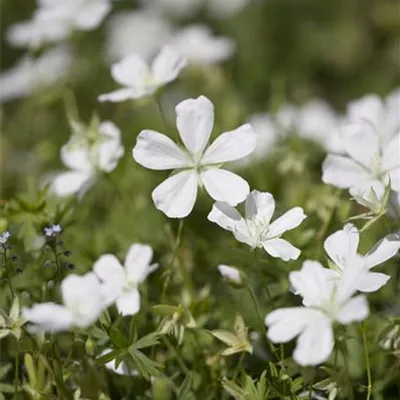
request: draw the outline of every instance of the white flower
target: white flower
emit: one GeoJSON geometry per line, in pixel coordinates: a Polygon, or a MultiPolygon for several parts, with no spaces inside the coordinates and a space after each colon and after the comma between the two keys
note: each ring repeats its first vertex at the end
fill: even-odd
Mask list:
{"type": "Polygon", "coordinates": [[[8,40],[11,44],[17,47],[36,47],[46,43],[61,41],[69,37],[74,29],[86,30],[96,29],[109,11],[111,7],[109,0],[42,0],[39,7],[35,12],[31,20],[15,24],[7,31],[8,40]]]}
{"type": "Polygon", "coordinates": [[[325,268],[315,261],[306,261],[300,271],[290,273],[290,281],[295,290],[304,297],[303,303],[305,307],[293,307],[277,309],[268,314],[265,319],[265,324],[269,327],[268,338],[275,343],[285,343],[299,336],[293,355],[294,360],[300,365],[305,366],[321,364],[328,359],[332,351],[334,343],[334,338],[332,326],[335,322],[345,325],[357,321],[361,321],[368,316],[369,310],[366,298],[362,295],[352,297],[356,290],[353,285],[357,275],[356,269],[348,269],[339,281],[330,280],[325,268]]]}
{"type": "Polygon", "coordinates": [[[225,61],[233,55],[235,48],[235,44],[232,39],[225,37],[214,37],[210,29],[204,25],[190,25],[175,33],[170,43],[178,52],[188,59],[190,63],[195,64],[214,65],[225,61]]]}
{"type": "Polygon", "coordinates": [[[349,103],[347,110],[348,111],[347,116],[349,121],[366,121],[376,128],[381,145],[388,143],[400,130],[400,87],[387,96],[385,99],[381,99],[379,96],[372,94],[367,95],[355,101],[349,103]]]}
{"type": "Polygon", "coordinates": [[[49,227],[45,227],[44,230],[46,236],[50,237],[55,236],[60,233],[62,232],[62,228],[58,223],[57,225],[53,225],[49,227]]]}
{"type": "Polygon", "coordinates": [[[5,71],[0,74],[0,103],[6,102],[14,99],[31,95],[43,88],[56,84],[60,84],[67,75],[72,62],[72,56],[68,48],[62,47],[58,47],[47,51],[37,59],[30,56],[26,56],[21,60],[12,68],[5,71]]]}
{"type": "Polygon", "coordinates": [[[110,19],[107,25],[107,50],[108,58],[112,61],[118,61],[130,54],[136,54],[145,60],[152,59],[168,41],[171,35],[172,29],[171,25],[161,16],[151,12],[145,11],[135,11],[131,12],[123,12],[113,15],[110,19]]]}
{"type": "Polygon", "coordinates": [[[322,179],[325,183],[333,185],[339,188],[356,188],[360,186],[374,185],[376,181],[382,182],[384,185],[388,184],[390,178],[391,188],[395,191],[400,191],[400,131],[388,142],[384,144],[380,144],[380,138],[377,130],[369,121],[360,121],[344,125],[341,130],[341,138],[346,155],[340,155],[328,154],[323,164],[323,174],[322,179]]]}
{"type": "Polygon", "coordinates": [[[8,240],[11,236],[10,232],[8,231],[4,231],[0,236],[0,245],[4,246],[6,244],[8,240]]]}
{"type": "Polygon", "coordinates": [[[349,191],[353,198],[361,205],[367,208],[372,212],[377,215],[381,214],[385,209],[384,199],[385,197],[385,188],[383,184],[378,181],[374,181],[374,182],[352,187],[349,191]]]}
{"type": "Polygon", "coordinates": [[[381,264],[391,258],[394,257],[400,248],[400,240],[393,235],[389,235],[377,244],[373,249],[363,256],[357,253],[359,241],[359,233],[356,227],[351,224],[346,224],[343,230],[339,230],[328,237],[324,243],[324,248],[330,259],[333,263],[338,276],[342,275],[346,269],[354,268],[354,265],[361,265],[360,273],[357,277],[355,284],[355,288],[359,291],[364,292],[373,292],[385,285],[391,276],[385,274],[369,271],[374,267],[381,264]]]}
{"type": "Polygon", "coordinates": [[[245,218],[243,218],[237,210],[228,204],[221,202],[216,202],[208,216],[209,220],[217,224],[224,229],[232,232],[237,240],[247,244],[253,248],[263,247],[265,251],[273,257],[278,257],[285,261],[298,258],[300,254],[300,250],[295,247],[281,237],[284,232],[291,230],[299,226],[306,217],[301,207],[297,207],[293,208],[271,223],[271,219],[275,209],[275,202],[273,196],[269,193],[253,190],[247,197],[245,204],[245,218]]]}
{"type": "Polygon", "coordinates": [[[76,135],[73,135],[68,143],[61,148],[61,158],[64,164],[70,171],[61,173],[55,177],[52,183],[52,188],[56,195],[61,196],[67,196],[75,193],[87,187],[95,178],[97,174],[101,171],[108,173],[115,169],[118,161],[124,155],[124,149],[121,143],[120,130],[111,122],[107,121],[100,124],[98,137],[94,141],[89,138],[84,140],[76,135]]]}
{"type": "Polygon", "coordinates": [[[121,102],[130,99],[136,99],[153,94],[156,90],[170,82],[174,81],[186,64],[186,60],[170,46],[164,46],[150,66],[139,56],[135,54],[130,54],[111,67],[111,73],[115,81],[124,86],[123,88],[107,94],[103,94],[98,97],[99,101],[121,102]]]}
{"type": "Polygon", "coordinates": [[[23,308],[23,317],[34,325],[30,328],[34,331],[44,331],[53,332],[64,331],[75,327],[82,328],[86,328],[94,323],[104,309],[105,301],[100,282],[94,273],[89,273],[82,276],[70,275],[63,280],[61,284],[61,289],[63,305],[52,303],[35,304],[31,309],[23,308]]]}
{"type": "Polygon", "coordinates": [[[254,150],[256,145],[257,135],[248,123],[232,131],[221,134],[211,145],[207,147],[214,122],[214,106],[205,96],[201,96],[196,99],[188,99],[183,101],[176,106],[177,122],[178,131],[186,149],[182,149],[166,136],[155,131],[145,130],[140,133],[133,151],[133,158],[144,167],[156,170],[183,170],[170,177],[153,191],[152,196],[156,207],[171,218],[182,218],[187,216],[193,208],[197,195],[197,188],[204,185],[205,189],[214,200],[223,201],[235,205],[244,200],[249,191],[249,187],[246,181],[232,172],[219,168],[222,163],[239,159],[249,154],[254,150]]]}
{"type": "Polygon", "coordinates": [[[239,271],[234,267],[223,264],[218,266],[218,269],[221,275],[227,280],[238,284],[242,283],[242,279],[239,271]]]}
{"type": "Polygon", "coordinates": [[[126,256],[124,266],[122,266],[118,259],[114,255],[108,254],[102,256],[94,263],[93,270],[102,282],[102,286],[106,299],[106,303],[110,305],[116,302],[117,309],[123,315],[135,315],[140,309],[140,294],[138,290],[138,285],[144,281],[150,273],[157,269],[158,264],[150,264],[154,252],[150,246],[136,243],[130,247],[126,256]]]}

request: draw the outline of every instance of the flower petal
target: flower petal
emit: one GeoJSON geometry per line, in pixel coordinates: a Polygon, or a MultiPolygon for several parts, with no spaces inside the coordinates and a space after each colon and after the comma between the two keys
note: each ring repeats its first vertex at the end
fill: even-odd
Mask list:
{"type": "Polygon", "coordinates": [[[76,23],[79,28],[83,30],[90,30],[94,29],[99,26],[103,19],[110,10],[112,5],[106,1],[97,1],[95,2],[90,2],[82,7],[79,13],[76,17],[76,23]]]}
{"type": "Polygon", "coordinates": [[[347,108],[348,114],[350,119],[355,121],[360,120],[368,121],[373,125],[378,127],[381,120],[381,116],[383,115],[384,107],[383,103],[380,97],[375,95],[366,95],[360,99],[350,102],[347,108]]]}
{"type": "Polygon", "coordinates": [[[214,168],[209,168],[201,173],[201,178],[207,191],[212,198],[217,201],[222,201],[234,206],[243,201],[249,193],[249,185],[243,178],[227,170],[214,168]]]}
{"type": "Polygon", "coordinates": [[[298,339],[296,348],[293,353],[293,358],[299,365],[306,366],[311,366],[320,364],[328,359],[332,351],[334,344],[334,340],[332,326],[329,318],[322,314],[317,320],[308,325],[298,339]]]}
{"type": "Polygon", "coordinates": [[[377,291],[387,283],[391,277],[388,275],[382,273],[370,272],[366,272],[358,278],[356,286],[357,290],[361,292],[369,293],[377,291]]]}
{"type": "Polygon", "coordinates": [[[55,194],[60,197],[68,196],[77,192],[91,179],[91,174],[88,172],[81,172],[71,171],[58,174],[54,179],[51,187],[55,194]]]}
{"type": "Polygon", "coordinates": [[[143,130],[137,138],[137,141],[132,153],[136,162],[147,168],[155,170],[164,170],[187,167],[191,165],[192,163],[187,154],[184,153],[173,141],[163,134],[150,130],[143,130]]]}
{"type": "Polygon", "coordinates": [[[129,88],[124,88],[109,93],[103,94],[98,96],[98,101],[103,102],[107,101],[114,102],[119,102],[124,101],[130,99],[135,99],[139,97],[140,97],[135,91],[129,88]]]}
{"type": "Polygon", "coordinates": [[[84,148],[78,148],[72,143],[68,143],[61,148],[61,159],[65,166],[71,169],[83,172],[91,170],[92,166],[90,159],[88,150],[84,148]]]}
{"type": "Polygon", "coordinates": [[[121,296],[117,299],[116,304],[118,310],[123,316],[128,315],[134,315],[140,310],[141,302],[139,290],[135,289],[127,293],[126,293],[121,296]]]}
{"type": "Polygon", "coordinates": [[[208,142],[214,123],[214,106],[208,98],[204,96],[199,96],[198,98],[185,100],[178,104],[175,109],[177,115],[177,119],[176,123],[182,140],[188,150],[196,160],[200,158],[208,142]]]}
{"type": "Polygon", "coordinates": [[[323,315],[320,311],[303,307],[291,307],[287,308],[283,308],[275,310],[268,314],[265,318],[265,325],[269,327],[267,336],[273,343],[284,343],[288,342],[297,336],[310,324],[323,315]]]}
{"type": "Polygon", "coordinates": [[[261,192],[254,190],[246,197],[245,208],[245,215],[247,220],[250,220],[257,216],[257,220],[261,220],[265,225],[269,224],[275,209],[275,202],[272,194],[265,192],[261,192]]]}
{"type": "Polygon", "coordinates": [[[190,170],[188,171],[184,171],[170,177],[158,186],[156,188],[152,193],[152,197],[156,208],[164,212],[169,218],[185,218],[192,210],[197,196],[198,178],[195,171],[190,170]]]}
{"type": "Polygon", "coordinates": [[[399,168],[400,164],[400,131],[390,141],[383,150],[382,155],[383,169],[388,171],[397,168],[399,168]]]}
{"type": "Polygon", "coordinates": [[[352,298],[343,305],[339,313],[336,318],[339,323],[344,324],[348,324],[352,322],[364,320],[369,314],[369,309],[368,302],[366,296],[362,295],[359,295],[352,298]]]}
{"type": "Polygon", "coordinates": [[[281,236],[285,232],[293,229],[299,226],[306,217],[302,208],[300,207],[294,207],[270,224],[268,231],[268,237],[273,238],[281,236]]]}
{"type": "Polygon", "coordinates": [[[209,146],[201,160],[202,165],[223,163],[240,159],[252,153],[256,147],[258,135],[250,124],[245,124],[232,131],[224,133],[217,137],[213,143],[209,146]]]}
{"type": "Polygon", "coordinates": [[[369,252],[364,256],[364,265],[370,269],[377,265],[381,264],[396,255],[400,248],[400,240],[394,235],[389,235],[382,240],[369,252]]]}
{"type": "Polygon", "coordinates": [[[355,186],[371,179],[367,171],[354,161],[347,157],[336,155],[328,154],[323,163],[322,168],[323,172],[322,179],[324,183],[333,185],[339,188],[348,188],[355,186]]]}
{"type": "Polygon", "coordinates": [[[119,62],[112,65],[111,70],[111,74],[114,80],[121,85],[126,86],[132,88],[139,88],[144,86],[150,75],[150,71],[147,64],[141,57],[136,54],[130,54],[125,57],[119,62]]]}
{"type": "Polygon", "coordinates": [[[262,244],[266,252],[273,257],[280,258],[284,261],[295,260],[300,256],[301,251],[292,245],[288,241],[278,238],[276,239],[271,239],[266,241],[262,244]]]}
{"type": "Polygon", "coordinates": [[[359,242],[359,233],[356,227],[352,224],[346,224],[342,230],[337,231],[331,235],[325,240],[324,244],[324,248],[330,259],[342,270],[344,269],[349,262],[357,253],[359,242]]]}
{"type": "Polygon", "coordinates": [[[139,284],[145,280],[149,274],[155,270],[159,265],[150,265],[153,255],[153,250],[150,245],[145,245],[138,243],[134,243],[136,244],[131,245],[126,256],[125,261],[125,266],[127,273],[129,281],[139,284]]]}
{"type": "Polygon", "coordinates": [[[185,67],[187,63],[185,58],[179,53],[170,46],[168,45],[163,47],[152,63],[152,72],[153,78],[156,82],[165,83],[175,80],[178,76],[181,70],[185,67]]]}

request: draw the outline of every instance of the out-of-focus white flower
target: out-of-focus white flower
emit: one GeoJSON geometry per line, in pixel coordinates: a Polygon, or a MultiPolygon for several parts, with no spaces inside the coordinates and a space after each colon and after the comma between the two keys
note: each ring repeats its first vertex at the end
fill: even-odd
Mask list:
{"type": "Polygon", "coordinates": [[[12,26],[7,33],[8,41],[13,45],[17,47],[36,47],[49,42],[57,42],[65,39],[70,36],[73,30],[91,30],[98,27],[111,8],[110,0],[57,0],[55,1],[41,1],[31,20],[18,23],[12,26]]]}
{"type": "Polygon", "coordinates": [[[297,207],[293,208],[271,223],[271,219],[275,209],[275,202],[273,196],[269,193],[253,190],[247,197],[245,204],[245,218],[243,218],[237,210],[228,204],[221,202],[216,202],[208,216],[209,220],[217,224],[224,229],[231,231],[237,240],[247,244],[253,248],[259,248],[263,247],[265,251],[273,257],[278,257],[285,261],[298,258],[301,251],[280,237],[287,231],[298,227],[306,217],[301,207],[297,207]]]}
{"type": "Polygon", "coordinates": [[[383,263],[389,259],[395,256],[400,248],[400,240],[393,235],[389,235],[377,244],[373,249],[363,256],[357,253],[359,241],[359,233],[356,227],[351,224],[346,224],[343,230],[339,230],[328,237],[324,243],[324,248],[330,259],[334,265],[336,274],[340,276],[348,269],[355,268],[356,265],[361,265],[361,269],[354,285],[357,290],[363,292],[373,292],[378,290],[387,283],[391,276],[385,274],[369,271],[374,267],[383,263]]]}
{"type": "Polygon", "coordinates": [[[326,183],[337,187],[350,189],[360,187],[373,186],[377,180],[386,186],[389,182],[389,177],[392,190],[400,191],[400,131],[385,144],[381,144],[380,137],[378,131],[379,127],[375,127],[368,121],[359,120],[353,123],[349,123],[343,126],[340,131],[342,143],[345,150],[345,155],[328,154],[323,164],[323,173],[322,180],[326,183]]]}
{"type": "Polygon", "coordinates": [[[64,164],[70,171],[61,173],[55,176],[52,183],[52,188],[56,195],[61,196],[67,196],[79,192],[81,189],[86,188],[91,184],[99,172],[104,172],[108,173],[112,171],[116,168],[118,161],[124,154],[124,149],[121,142],[120,131],[112,122],[107,121],[100,124],[98,135],[94,140],[89,138],[85,140],[75,135],[72,136],[67,144],[62,147],[61,152],[61,158],[64,164]]]}
{"type": "MultiPolygon", "coordinates": [[[[105,367],[109,370],[119,375],[136,376],[138,375],[138,371],[134,370],[130,370],[124,361],[120,362],[117,368],[116,367],[116,360],[113,360],[105,364],[105,367]]],[[[101,354],[101,356],[103,356],[107,354],[112,350],[109,349],[105,349],[101,354]]]]}
{"type": "Polygon", "coordinates": [[[105,307],[105,301],[100,282],[94,273],[89,273],[82,276],[70,275],[63,280],[61,284],[61,289],[63,305],[52,303],[47,303],[35,304],[31,309],[23,308],[23,317],[28,321],[32,323],[31,330],[37,332],[41,331],[54,332],[69,330],[74,327],[82,328],[86,328],[95,322],[105,307]]]}
{"type": "Polygon", "coordinates": [[[0,74],[0,103],[6,102],[14,99],[31,95],[37,90],[56,84],[60,84],[67,75],[72,62],[72,55],[68,48],[64,47],[58,47],[47,51],[37,59],[27,56],[21,60],[12,68],[5,71],[0,74]]]}
{"type": "Polygon", "coordinates": [[[169,43],[181,54],[186,57],[190,63],[195,64],[214,65],[225,61],[233,55],[235,48],[235,44],[232,39],[225,37],[214,37],[210,29],[204,25],[191,25],[176,32],[169,43]]]}
{"type": "Polygon", "coordinates": [[[123,88],[107,94],[103,94],[98,97],[99,101],[121,102],[130,99],[136,99],[153,94],[156,90],[170,82],[174,81],[186,64],[186,60],[170,46],[164,46],[150,66],[142,58],[135,54],[128,55],[119,62],[115,64],[111,67],[111,74],[115,81],[124,86],[123,88]]]}
{"type": "Polygon", "coordinates": [[[136,243],[130,247],[126,256],[124,266],[122,266],[119,260],[112,254],[107,254],[100,257],[95,263],[93,267],[94,272],[102,282],[102,287],[106,300],[107,305],[112,305],[115,301],[118,311],[123,315],[135,315],[140,309],[140,294],[138,290],[138,285],[144,281],[148,275],[158,268],[158,264],[150,264],[154,252],[150,246],[136,243]]]}
{"type": "Polygon", "coordinates": [[[4,231],[0,236],[0,245],[4,246],[6,244],[8,240],[11,236],[10,232],[8,231],[4,231]]]}
{"type": "Polygon", "coordinates": [[[238,284],[242,283],[242,279],[239,271],[234,267],[222,264],[218,266],[218,269],[220,273],[225,279],[234,283],[238,284]]]}
{"type": "Polygon", "coordinates": [[[153,58],[168,41],[171,36],[172,28],[168,22],[158,14],[146,11],[134,11],[132,12],[124,12],[113,15],[110,19],[107,25],[107,50],[108,58],[114,62],[118,61],[131,54],[135,54],[147,61],[153,58]]]}
{"type": "Polygon", "coordinates": [[[211,145],[207,147],[214,122],[214,106],[208,98],[201,96],[195,99],[188,99],[183,101],[176,106],[177,126],[182,141],[186,149],[182,149],[166,136],[155,131],[145,130],[140,133],[133,151],[133,157],[138,163],[147,168],[157,170],[181,170],[162,183],[153,191],[152,195],[155,206],[171,218],[184,218],[192,211],[197,195],[198,186],[203,186],[212,198],[217,201],[224,201],[233,205],[243,201],[249,192],[249,186],[246,181],[237,175],[220,167],[222,163],[239,159],[251,153],[255,148],[258,135],[248,123],[232,131],[221,134],[211,145]]]}
{"type": "Polygon", "coordinates": [[[365,207],[369,210],[376,215],[381,214],[385,209],[384,198],[385,200],[385,188],[383,184],[377,180],[373,182],[351,188],[349,191],[353,198],[361,205],[365,207]]]}
{"type": "Polygon", "coordinates": [[[51,226],[44,228],[44,234],[47,236],[56,236],[57,234],[62,232],[62,230],[61,225],[51,225],[51,226]]]}
{"type": "Polygon", "coordinates": [[[275,343],[286,343],[298,336],[297,346],[293,354],[294,360],[300,365],[304,366],[321,364],[328,359],[332,351],[334,343],[334,338],[332,325],[336,322],[346,325],[352,322],[365,320],[369,313],[369,307],[364,295],[353,296],[356,290],[353,284],[358,277],[358,269],[346,269],[342,277],[337,281],[331,280],[323,267],[317,262],[305,261],[300,271],[290,273],[290,281],[296,292],[302,296],[304,307],[297,307],[281,308],[273,311],[266,316],[265,323],[268,327],[268,338],[275,343]]]}
{"type": "Polygon", "coordinates": [[[350,102],[347,109],[348,110],[347,117],[350,121],[366,121],[376,128],[380,143],[381,147],[382,146],[389,142],[400,130],[400,87],[391,93],[384,99],[383,99],[376,95],[372,94],[367,95],[357,100],[350,102]]]}

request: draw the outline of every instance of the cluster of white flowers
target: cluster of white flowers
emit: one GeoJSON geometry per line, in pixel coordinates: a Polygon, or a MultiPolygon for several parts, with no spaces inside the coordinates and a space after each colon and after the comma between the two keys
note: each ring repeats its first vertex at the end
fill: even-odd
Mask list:
{"type": "Polygon", "coordinates": [[[62,305],[50,302],[33,305],[31,309],[23,308],[23,317],[33,325],[29,328],[33,331],[41,331],[54,332],[63,331],[75,328],[86,328],[94,323],[105,309],[115,303],[121,315],[135,315],[140,309],[140,295],[137,286],[144,281],[150,273],[157,269],[157,264],[150,264],[153,252],[150,246],[136,243],[129,248],[123,267],[115,256],[108,254],[102,256],[94,264],[93,271],[81,276],[71,274],[61,282],[62,305]]]}

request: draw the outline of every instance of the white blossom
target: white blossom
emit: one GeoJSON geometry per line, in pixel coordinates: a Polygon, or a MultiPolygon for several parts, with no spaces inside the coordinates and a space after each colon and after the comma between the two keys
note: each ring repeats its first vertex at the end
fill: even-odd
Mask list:
{"type": "Polygon", "coordinates": [[[32,323],[31,330],[37,332],[42,331],[55,332],[68,330],[75,327],[80,328],[86,328],[94,323],[99,317],[105,306],[105,301],[100,282],[94,273],[88,273],[82,276],[74,275],[70,275],[61,282],[62,305],[50,302],[46,303],[36,304],[30,309],[26,308],[23,309],[23,317],[28,321],[32,323]]]}
{"type": "Polygon", "coordinates": [[[351,188],[349,191],[355,201],[361,205],[365,207],[375,214],[378,215],[385,210],[385,206],[384,202],[385,198],[385,188],[383,184],[378,181],[374,181],[374,182],[356,186],[351,188]]]}
{"type": "Polygon", "coordinates": [[[371,269],[383,263],[396,255],[400,248],[400,241],[396,236],[392,235],[387,236],[365,255],[357,253],[359,242],[359,233],[356,227],[351,224],[346,224],[343,229],[334,233],[327,238],[324,243],[324,248],[333,264],[333,266],[338,277],[342,275],[346,269],[356,268],[354,266],[362,265],[355,283],[355,287],[358,291],[365,292],[373,292],[385,285],[390,278],[390,276],[383,273],[372,272],[371,269]]]}
{"type": "Polygon", "coordinates": [[[207,147],[214,122],[214,106],[204,95],[194,99],[188,99],[183,101],[176,106],[177,126],[182,141],[186,149],[182,149],[166,136],[155,131],[145,130],[140,133],[133,151],[133,158],[144,167],[156,170],[180,170],[158,186],[152,193],[153,200],[156,207],[171,218],[182,218],[187,216],[193,208],[197,195],[198,186],[203,186],[212,198],[217,201],[224,201],[233,205],[243,201],[249,192],[249,186],[246,181],[237,175],[220,167],[222,163],[239,159],[249,154],[254,150],[256,145],[257,135],[248,123],[232,131],[221,134],[211,145],[207,147]]]}
{"type": "Polygon", "coordinates": [[[239,270],[238,270],[234,267],[222,264],[218,266],[218,269],[220,273],[225,279],[234,283],[238,284],[242,283],[242,279],[239,270]]]}
{"type": "Polygon", "coordinates": [[[326,361],[331,354],[334,344],[333,324],[336,322],[345,325],[365,319],[369,313],[369,308],[365,296],[359,295],[352,297],[356,291],[353,284],[358,276],[358,269],[346,269],[346,273],[337,281],[332,280],[318,261],[305,261],[300,271],[290,273],[290,281],[296,292],[302,296],[304,306],[297,307],[281,308],[273,311],[266,316],[265,323],[268,328],[268,338],[275,343],[286,343],[298,336],[297,345],[292,356],[299,365],[306,366],[317,365],[326,361]]]}
{"type": "Polygon", "coordinates": [[[174,34],[170,42],[171,45],[191,63],[194,64],[214,65],[225,61],[233,55],[235,48],[235,44],[233,40],[227,37],[214,37],[210,29],[204,25],[191,25],[186,27],[185,27],[174,34]]]}
{"type": "Polygon", "coordinates": [[[34,58],[28,55],[19,61],[13,68],[6,70],[0,74],[0,103],[6,102],[18,98],[32,95],[40,90],[63,82],[67,76],[72,62],[72,55],[68,48],[64,47],[58,47],[47,51],[38,58],[34,58]]]}
{"type": "Polygon", "coordinates": [[[237,210],[228,204],[223,202],[216,202],[208,216],[209,220],[217,224],[224,229],[232,232],[236,239],[241,242],[247,244],[253,248],[262,248],[273,257],[278,257],[285,261],[298,258],[301,251],[280,237],[287,231],[291,230],[299,226],[306,217],[301,207],[297,207],[293,208],[271,223],[271,219],[275,210],[275,202],[273,197],[270,193],[253,190],[247,197],[245,204],[245,217],[243,218],[237,210]]]}
{"type": "Polygon", "coordinates": [[[4,246],[6,244],[8,240],[11,236],[10,232],[8,231],[4,231],[0,236],[0,245],[4,246]]]}
{"type": "Polygon", "coordinates": [[[99,125],[98,137],[94,140],[90,138],[81,139],[83,138],[76,135],[72,136],[67,144],[62,147],[61,152],[61,158],[64,164],[70,170],[67,172],[63,172],[55,176],[52,183],[52,188],[56,195],[61,197],[70,195],[78,192],[88,187],[93,181],[99,172],[109,173],[115,169],[119,159],[124,155],[124,149],[121,143],[120,131],[111,121],[105,121],[99,125]]]}
{"type": "Polygon", "coordinates": [[[150,246],[137,243],[130,247],[126,256],[124,266],[122,266],[119,260],[112,254],[107,254],[100,257],[95,263],[93,267],[94,272],[102,282],[102,287],[108,306],[115,302],[119,312],[123,315],[135,315],[140,309],[140,294],[137,287],[146,279],[148,275],[158,268],[158,264],[150,264],[154,252],[150,246]]]}
{"type": "Polygon", "coordinates": [[[160,88],[170,82],[174,81],[186,64],[186,60],[170,46],[164,46],[160,52],[155,58],[150,67],[146,61],[136,54],[131,54],[125,57],[119,62],[112,65],[111,70],[112,76],[116,82],[123,86],[123,88],[107,94],[103,94],[98,97],[99,101],[121,102],[130,99],[138,99],[152,94],[160,88]]]}

